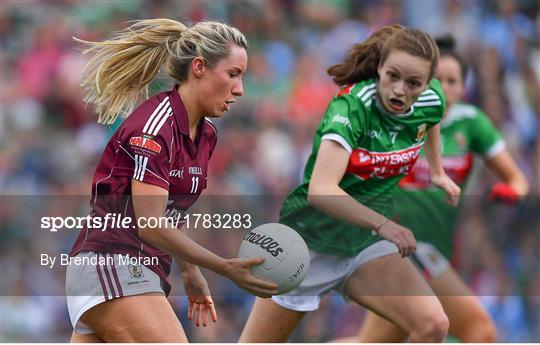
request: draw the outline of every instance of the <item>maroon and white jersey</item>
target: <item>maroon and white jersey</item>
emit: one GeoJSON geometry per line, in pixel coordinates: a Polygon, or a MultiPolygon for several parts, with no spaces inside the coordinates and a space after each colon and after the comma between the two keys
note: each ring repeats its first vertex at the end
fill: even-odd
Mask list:
{"type": "Polygon", "coordinates": [[[147,266],[164,280],[167,295],[171,287],[166,281],[172,260],[171,256],[159,249],[143,241],[139,236],[131,196],[131,183],[133,179],[169,190],[169,198],[165,215],[172,216],[185,213],[207,186],[207,173],[208,163],[217,141],[215,126],[206,118],[200,121],[195,142],[190,139],[187,112],[175,86],[171,91],[160,93],[152,97],[139,106],[123,123],[109,141],[96,169],[92,186],[91,212],[89,216],[105,219],[106,214],[121,214],[122,218],[130,217],[132,222],[128,228],[113,221],[108,221],[104,232],[102,228],[84,228],[80,233],[74,244],[70,255],[74,256],[81,251],[103,252],[141,257],[158,257],[159,265],[147,266]]]}

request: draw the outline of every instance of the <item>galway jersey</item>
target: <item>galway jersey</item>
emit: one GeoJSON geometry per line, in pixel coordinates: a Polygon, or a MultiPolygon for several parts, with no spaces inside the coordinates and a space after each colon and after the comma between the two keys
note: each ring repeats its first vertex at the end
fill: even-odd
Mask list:
{"type": "MultiPolygon", "coordinates": [[[[176,87],[170,91],[157,94],[142,103],[118,128],[106,146],[95,172],[93,181],[90,218],[100,218],[103,225],[98,228],[82,228],[69,255],[73,256],[82,251],[128,255],[140,258],[158,258],[159,264],[147,267],[161,277],[164,284],[164,290],[168,294],[170,287],[166,279],[169,273],[172,260],[170,255],[142,240],[138,234],[138,226],[133,207],[131,193],[131,183],[133,179],[166,189],[169,193],[169,198],[164,216],[177,220],[178,227],[182,226],[183,216],[187,210],[198,198],[202,190],[206,188],[208,163],[217,141],[216,129],[209,119],[202,119],[199,124],[195,143],[190,139],[187,113],[176,87]],[[123,223],[107,218],[107,214],[112,214],[121,219],[130,221],[123,223]]],[[[155,262],[156,260],[143,260],[147,262],[155,262]]]]}
{"type": "Polygon", "coordinates": [[[292,191],[287,197],[280,212],[280,221],[298,231],[311,249],[327,254],[341,256],[353,256],[382,238],[365,229],[334,218],[310,206],[307,201],[307,193],[310,180],[320,145],[323,140],[334,140],[350,153],[348,165],[346,172],[339,184],[348,194],[364,205],[386,216],[393,216],[392,193],[400,179],[408,173],[418,157],[428,129],[440,122],[445,108],[445,100],[440,84],[437,80],[433,80],[414,105],[405,114],[390,114],[384,110],[377,98],[377,82],[375,78],[343,87],[330,103],[317,129],[312,150],[305,168],[303,183],[292,191]]]}
{"type": "MultiPolygon", "coordinates": [[[[399,223],[412,230],[417,240],[432,243],[449,259],[452,252],[452,236],[457,216],[458,209],[446,204],[444,192],[431,184],[428,162],[421,150],[421,156],[409,174],[401,181],[395,194],[396,198],[395,207],[399,223]]],[[[441,125],[442,164],[447,175],[463,189],[473,168],[473,153],[479,154],[485,158],[489,159],[503,150],[505,146],[500,134],[485,114],[475,106],[466,104],[455,104],[448,112],[441,125]]]]}

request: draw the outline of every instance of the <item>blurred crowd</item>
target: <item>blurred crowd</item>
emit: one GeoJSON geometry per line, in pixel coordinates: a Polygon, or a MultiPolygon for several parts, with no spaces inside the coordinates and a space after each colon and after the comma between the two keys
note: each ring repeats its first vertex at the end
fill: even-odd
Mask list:
{"type": "MultiPolygon", "coordinates": [[[[0,186],[3,202],[0,218],[1,306],[1,341],[67,341],[71,332],[64,296],[44,296],[40,291],[63,291],[62,271],[52,277],[37,271],[39,252],[68,252],[73,236],[55,237],[34,227],[27,211],[47,209],[47,195],[68,195],[88,196],[96,163],[115,128],[98,125],[94,113],[83,105],[79,77],[88,57],[81,54],[81,47],[71,37],[97,41],[126,26],[133,19],[167,17],[187,23],[208,20],[223,21],[239,28],[249,40],[249,67],[244,82],[245,94],[222,119],[216,120],[219,133],[218,145],[211,161],[206,195],[261,195],[284,196],[300,181],[315,129],[337,87],[325,73],[328,67],[341,61],[349,48],[383,25],[397,23],[424,29],[435,36],[451,32],[456,38],[460,52],[471,65],[466,84],[466,101],[480,106],[502,132],[508,147],[531,184],[530,194],[520,206],[488,205],[483,197],[495,179],[480,162],[470,182],[458,231],[455,262],[459,271],[479,295],[498,325],[500,341],[540,341],[540,69],[540,3],[533,0],[464,1],[370,0],[297,1],[291,0],[243,1],[92,1],[58,0],[53,2],[2,0],[0,19],[1,53],[0,186]],[[36,196],[32,204],[18,204],[5,195],[36,196]]],[[[217,325],[198,330],[186,320],[187,306],[183,297],[170,298],[192,342],[233,342],[237,340],[254,299],[214,274],[207,274],[216,298],[220,319],[217,325]]],[[[325,298],[319,311],[307,316],[291,340],[304,342],[317,342],[354,334],[365,313],[361,308],[345,303],[337,295],[325,298]]],[[[58,214],[84,214],[88,212],[88,197],[81,205],[72,203],[55,209],[58,214]]],[[[164,75],[150,85],[153,93],[173,85],[164,75]]],[[[178,290],[181,281],[176,270],[171,279],[178,290]]]]}

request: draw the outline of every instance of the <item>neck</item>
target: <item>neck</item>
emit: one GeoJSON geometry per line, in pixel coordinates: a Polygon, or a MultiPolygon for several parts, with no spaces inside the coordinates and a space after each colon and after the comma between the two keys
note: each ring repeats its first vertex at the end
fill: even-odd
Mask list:
{"type": "Polygon", "coordinates": [[[453,105],[454,104],[448,103],[446,105],[445,111],[442,118],[443,119],[447,118],[450,110],[453,105]]]}
{"type": "Polygon", "coordinates": [[[199,122],[204,116],[202,111],[196,102],[196,98],[194,94],[192,94],[192,88],[187,87],[185,83],[179,85],[178,90],[177,90],[183,102],[187,112],[188,121],[189,125],[190,137],[194,138],[196,134],[197,130],[197,126],[199,122]]]}

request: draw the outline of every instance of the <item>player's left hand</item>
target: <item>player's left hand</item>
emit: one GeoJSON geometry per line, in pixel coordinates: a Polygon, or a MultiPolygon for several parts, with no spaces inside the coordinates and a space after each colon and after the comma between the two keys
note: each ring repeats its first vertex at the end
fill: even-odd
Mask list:
{"type": "Polygon", "coordinates": [[[501,182],[497,182],[499,183],[494,184],[489,195],[488,200],[491,202],[497,201],[501,201],[511,205],[516,203],[520,201],[521,197],[515,189],[511,185],[501,182]]]}
{"type": "Polygon", "coordinates": [[[189,301],[188,316],[189,320],[194,320],[197,327],[201,326],[201,321],[204,328],[208,325],[208,316],[210,316],[213,322],[217,322],[217,315],[214,303],[206,280],[198,268],[182,273],[185,291],[189,301]]]}
{"type": "Polygon", "coordinates": [[[446,200],[451,206],[456,207],[459,202],[461,192],[461,188],[451,179],[445,173],[441,173],[443,174],[433,175],[431,178],[433,184],[438,187],[442,189],[446,194],[446,200]]]}

